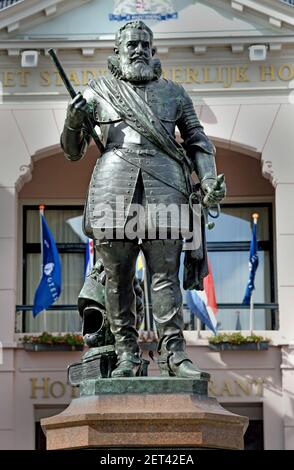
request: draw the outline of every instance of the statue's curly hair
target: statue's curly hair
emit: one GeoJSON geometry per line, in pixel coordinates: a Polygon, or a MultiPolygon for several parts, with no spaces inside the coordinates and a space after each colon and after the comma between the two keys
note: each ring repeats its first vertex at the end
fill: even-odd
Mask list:
{"type": "Polygon", "coordinates": [[[152,31],[143,21],[139,20],[134,20],[136,21],[132,21],[128,22],[121,27],[116,34],[115,41],[115,42],[116,47],[119,47],[121,43],[121,38],[123,31],[127,30],[128,29],[137,29],[142,30],[148,32],[148,33],[150,37],[150,44],[152,44],[153,40],[153,33],[152,31]]]}

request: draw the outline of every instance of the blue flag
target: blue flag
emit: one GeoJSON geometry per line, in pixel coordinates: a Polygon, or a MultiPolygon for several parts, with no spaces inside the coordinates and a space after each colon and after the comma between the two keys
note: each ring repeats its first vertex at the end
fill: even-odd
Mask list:
{"type": "Polygon", "coordinates": [[[42,260],[43,270],[42,277],[35,293],[33,311],[33,315],[35,316],[42,311],[46,309],[54,303],[60,295],[61,289],[61,263],[54,239],[43,215],[41,215],[42,231],[43,241],[42,239],[43,255],[43,262],[42,260]]]}
{"type": "Polygon", "coordinates": [[[250,305],[250,301],[252,292],[255,288],[254,283],[255,275],[258,265],[259,260],[258,259],[257,246],[258,248],[257,235],[257,222],[258,214],[253,220],[252,234],[251,239],[250,246],[249,269],[249,278],[246,289],[246,290],[242,304],[246,305],[250,305]]]}
{"type": "Polygon", "coordinates": [[[191,310],[192,314],[196,315],[204,324],[216,334],[217,334],[216,323],[209,313],[206,306],[204,301],[203,301],[195,290],[187,290],[186,293],[186,302],[189,309],[191,310]]]}

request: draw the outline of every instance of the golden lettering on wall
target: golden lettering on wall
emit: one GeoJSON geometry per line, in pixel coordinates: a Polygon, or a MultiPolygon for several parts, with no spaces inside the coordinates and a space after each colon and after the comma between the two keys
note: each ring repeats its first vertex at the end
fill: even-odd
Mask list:
{"type": "MultiPolygon", "coordinates": [[[[266,380],[260,377],[256,378],[252,378],[226,379],[219,383],[213,380],[209,381],[208,389],[209,395],[219,397],[263,397],[264,387],[266,380]]],[[[30,399],[61,399],[67,395],[71,398],[76,398],[78,395],[78,389],[58,380],[53,380],[48,377],[35,377],[30,378],[31,386],[31,390],[30,399]]]]}
{"type": "Polygon", "coordinates": [[[57,399],[63,398],[68,392],[70,397],[71,398],[76,398],[78,395],[78,391],[76,387],[71,387],[71,386],[60,381],[53,381],[48,377],[36,378],[38,377],[30,378],[31,386],[31,392],[30,399],[36,399],[40,398],[44,399],[48,399],[52,398],[57,399]]]}
{"type": "Polygon", "coordinates": [[[49,383],[50,379],[48,377],[40,379],[37,378],[32,378],[30,379],[31,383],[31,394],[30,398],[33,399],[37,398],[37,391],[38,393],[42,392],[42,398],[49,398],[49,383]]]}
{"type": "Polygon", "coordinates": [[[225,380],[220,383],[217,383],[213,380],[209,381],[208,388],[209,395],[217,397],[240,397],[245,396],[250,397],[263,397],[264,387],[266,380],[262,378],[258,377],[259,378],[246,378],[230,380],[225,380]]]}
{"type": "MultiPolygon", "coordinates": [[[[216,65],[194,66],[176,66],[168,68],[163,68],[163,77],[177,82],[184,85],[219,86],[224,89],[232,87],[241,83],[261,84],[264,82],[277,82],[275,81],[289,82],[294,79],[294,64],[284,63],[285,64],[237,65],[216,65]]],[[[8,89],[42,87],[62,88],[63,84],[57,71],[41,69],[29,70],[8,70],[0,71],[0,80],[2,83],[4,91],[8,89]]],[[[108,73],[106,68],[86,68],[84,69],[68,69],[67,72],[69,79],[75,88],[79,88],[86,85],[90,78],[96,79],[108,73]]]]}
{"type": "Polygon", "coordinates": [[[19,86],[23,87],[27,87],[28,85],[28,79],[30,72],[28,71],[21,70],[16,72],[18,78],[19,86]]]}
{"type": "Polygon", "coordinates": [[[43,86],[50,86],[51,84],[51,77],[49,72],[44,70],[43,69],[40,73],[40,84],[43,86]]]}
{"type": "Polygon", "coordinates": [[[3,87],[14,87],[15,85],[15,77],[16,73],[11,71],[4,71],[3,74],[3,78],[2,83],[3,81],[3,87]]]}
{"type": "Polygon", "coordinates": [[[279,66],[269,65],[261,65],[260,68],[260,80],[263,81],[275,81],[279,79],[283,81],[291,81],[294,77],[294,65],[290,64],[283,64],[279,66]]]}
{"type": "MultiPolygon", "coordinates": [[[[223,88],[231,88],[234,83],[244,83],[253,82],[254,80],[261,81],[263,77],[268,77],[263,71],[259,71],[257,77],[255,78],[249,75],[250,70],[248,65],[226,66],[215,66],[193,67],[190,66],[186,67],[176,67],[169,69],[163,67],[163,74],[164,78],[171,79],[182,84],[196,84],[200,85],[213,84],[221,84],[223,88]]],[[[277,76],[274,80],[280,78],[279,72],[277,72],[277,76]]]]}
{"type": "Polygon", "coordinates": [[[286,64],[282,64],[278,69],[278,76],[280,80],[287,81],[291,81],[294,77],[294,66],[286,64]]]}
{"type": "Polygon", "coordinates": [[[269,81],[274,81],[276,80],[276,76],[275,69],[274,65],[270,65],[270,66],[262,64],[260,67],[260,80],[262,81],[266,81],[271,80],[269,81]]]}

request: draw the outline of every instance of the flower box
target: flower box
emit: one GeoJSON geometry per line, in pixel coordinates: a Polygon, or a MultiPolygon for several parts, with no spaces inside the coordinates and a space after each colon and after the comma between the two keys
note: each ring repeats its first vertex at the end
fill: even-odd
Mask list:
{"type": "Polygon", "coordinates": [[[84,344],[82,336],[78,334],[73,334],[71,333],[55,335],[44,331],[41,335],[25,335],[22,339],[23,348],[27,351],[37,352],[46,351],[82,351],[84,347],[84,344]]]}
{"type": "Polygon", "coordinates": [[[54,344],[34,343],[23,343],[23,346],[24,350],[32,352],[42,352],[63,351],[82,351],[84,347],[83,345],[79,345],[59,344],[54,344]]]}
{"type": "Polygon", "coordinates": [[[250,336],[243,336],[241,332],[229,333],[224,332],[217,335],[209,339],[209,348],[216,351],[233,350],[249,350],[254,351],[267,350],[269,345],[270,339],[251,333],[250,336]]]}
{"type": "Polygon", "coordinates": [[[238,344],[234,344],[227,342],[213,343],[209,343],[209,348],[215,351],[234,350],[232,351],[239,350],[245,350],[250,351],[248,350],[254,351],[267,350],[269,346],[269,342],[267,341],[256,342],[258,343],[251,342],[238,344]]]}

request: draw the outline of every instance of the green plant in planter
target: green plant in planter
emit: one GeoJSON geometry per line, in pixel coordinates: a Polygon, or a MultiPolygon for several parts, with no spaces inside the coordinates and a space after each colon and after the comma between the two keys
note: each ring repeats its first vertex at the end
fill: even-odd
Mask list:
{"type": "Polygon", "coordinates": [[[22,342],[28,344],[33,344],[60,345],[80,346],[84,345],[82,336],[78,334],[73,334],[69,333],[65,334],[55,335],[45,332],[40,335],[31,335],[27,336],[27,335],[22,338],[22,342]]]}
{"type": "Polygon", "coordinates": [[[222,333],[212,337],[208,340],[210,344],[212,344],[216,345],[224,343],[228,343],[236,345],[246,344],[253,343],[258,343],[265,342],[269,343],[270,339],[260,336],[253,334],[249,336],[244,336],[240,333],[238,332],[236,333],[222,333]]]}

